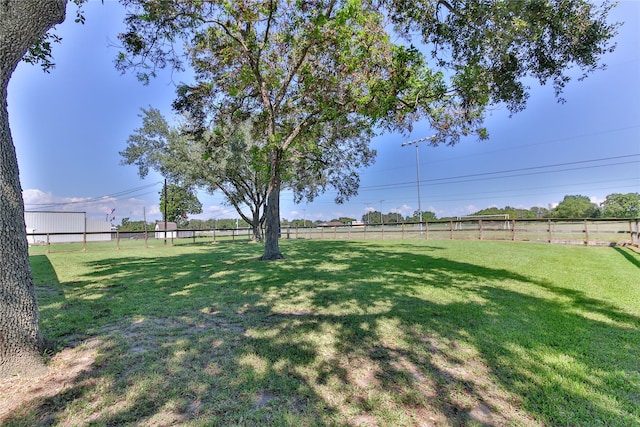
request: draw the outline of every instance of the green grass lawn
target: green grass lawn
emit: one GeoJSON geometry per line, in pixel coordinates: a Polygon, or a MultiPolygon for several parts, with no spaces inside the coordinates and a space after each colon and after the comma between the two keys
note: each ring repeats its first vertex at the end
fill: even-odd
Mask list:
{"type": "Polygon", "coordinates": [[[32,255],[43,333],[57,344],[53,357],[67,349],[94,346],[97,352],[91,367],[55,396],[27,401],[5,422],[10,425],[54,424],[59,425],[334,425],[398,426],[405,425],[582,425],[630,426],[640,425],[640,255],[628,249],[503,242],[451,241],[281,241],[286,261],[258,262],[262,245],[241,243],[32,255]]]}

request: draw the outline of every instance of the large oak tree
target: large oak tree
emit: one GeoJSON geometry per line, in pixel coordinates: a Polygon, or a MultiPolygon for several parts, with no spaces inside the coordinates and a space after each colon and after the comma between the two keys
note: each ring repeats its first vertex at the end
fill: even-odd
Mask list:
{"type": "MultiPolygon", "coordinates": [[[[160,66],[181,67],[185,60],[195,73],[194,81],[180,87],[175,107],[200,120],[204,128],[222,113],[238,120],[254,117],[262,124],[262,146],[270,173],[267,197],[265,260],[281,258],[278,242],[279,198],[283,182],[297,171],[331,170],[346,181],[337,184],[344,198],[358,191],[357,171],[349,168],[348,156],[364,163],[349,147],[367,148],[365,141],[374,129],[408,129],[415,120],[427,119],[437,135],[433,142],[454,144],[464,135],[488,136],[482,125],[486,109],[495,105],[506,105],[513,113],[524,108],[528,94],[527,79],[534,78],[543,83],[552,82],[559,98],[572,70],[588,73],[599,67],[599,58],[610,48],[609,41],[616,29],[606,21],[609,4],[594,5],[586,1],[539,1],[298,0],[184,1],[122,0],[128,6],[127,31],[120,35],[125,47],[118,60],[122,70],[134,68],[143,81],[151,77],[160,66]],[[411,44],[426,46],[430,59],[411,44]]],[[[316,180],[300,179],[294,187],[300,196],[314,196],[316,180]]]]}
{"type": "Polygon", "coordinates": [[[177,126],[170,126],[159,110],[154,108],[142,109],[142,125],[129,137],[126,149],[120,152],[125,165],[133,164],[137,166],[139,175],[144,178],[152,168],[172,181],[186,187],[198,187],[210,193],[221,190],[227,201],[252,228],[254,241],[262,241],[262,228],[265,217],[266,198],[268,175],[258,147],[255,143],[252,121],[248,120],[234,125],[226,120],[220,123],[211,131],[194,132],[187,120],[177,126]],[[245,207],[250,211],[247,215],[245,207]]]}
{"type": "MultiPolygon", "coordinates": [[[[182,87],[175,107],[190,112],[204,126],[221,111],[238,119],[257,118],[263,126],[263,149],[269,173],[265,259],[281,258],[278,243],[279,199],[282,182],[299,174],[298,195],[313,195],[328,185],[337,185],[342,198],[357,191],[358,179],[353,163],[368,160],[357,155],[373,129],[402,129],[421,118],[427,119],[438,135],[433,143],[456,143],[462,135],[487,136],[482,124],[487,107],[505,104],[513,113],[526,107],[529,79],[553,83],[559,98],[574,69],[586,74],[598,68],[600,58],[610,47],[616,26],[606,23],[609,3],[592,4],[585,0],[532,0],[528,1],[444,0],[237,0],[121,0],[129,10],[122,39],[125,49],[118,62],[122,68],[138,67],[144,80],[158,67],[177,66],[186,58],[195,71],[195,81],[182,87]],[[415,36],[430,52],[429,60],[410,44],[415,36]],[[404,38],[396,39],[390,29],[404,38]],[[406,46],[392,41],[404,40],[406,46]]],[[[19,174],[7,113],[7,86],[16,65],[30,48],[34,58],[47,58],[51,46],[45,35],[52,26],[64,20],[66,0],[1,0],[0,9],[0,239],[0,376],[39,365],[40,336],[36,301],[28,257],[19,174]]]]}
{"type": "Polygon", "coordinates": [[[16,155],[10,130],[7,106],[7,92],[9,80],[17,65],[30,48],[37,44],[51,27],[64,20],[66,0],[0,0],[0,378],[13,374],[28,374],[42,369],[41,351],[43,340],[39,331],[38,321],[39,317],[33,281],[29,263],[24,214],[24,208],[16,155]]]}

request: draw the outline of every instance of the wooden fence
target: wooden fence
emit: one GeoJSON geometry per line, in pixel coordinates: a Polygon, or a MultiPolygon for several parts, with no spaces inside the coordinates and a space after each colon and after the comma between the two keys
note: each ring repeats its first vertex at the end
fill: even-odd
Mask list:
{"type": "Polygon", "coordinates": [[[442,220],[419,223],[385,224],[330,227],[300,228],[288,228],[283,231],[283,238],[338,239],[388,239],[461,240],[505,240],[590,245],[624,246],[628,245],[639,246],[639,229],[640,219],[495,219],[473,219],[465,218],[457,220],[442,220]]]}
{"type": "MultiPolygon", "coordinates": [[[[281,239],[334,239],[348,240],[371,239],[434,240],[503,240],[588,245],[627,246],[640,247],[640,218],[632,219],[490,219],[465,218],[456,220],[441,220],[418,223],[351,225],[324,227],[285,227],[281,229],[281,239]]],[[[156,232],[66,233],[28,233],[32,254],[56,251],[80,251],[105,248],[121,249],[129,247],[154,247],[166,245],[229,241],[246,241],[251,239],[252,231],[248,228],[221,230],[180,230],[175,234],[168,233],[168,238],[158,237],[156,232]],[[54,237],[60,235],[74,235],[76,241],[72,243],[55,243],[54,237]],[[109,234],[109,239],[91,239],[98,234],[109,234]]]]}

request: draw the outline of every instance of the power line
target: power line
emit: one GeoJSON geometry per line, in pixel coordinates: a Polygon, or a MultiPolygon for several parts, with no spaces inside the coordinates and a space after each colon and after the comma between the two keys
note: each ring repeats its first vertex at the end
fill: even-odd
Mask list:
{"type": "MultiPolygon", "coordinates": [[[[472,154],[451,158],[439,162],[460,159],[462,158],[473,157],[480,155],[491,154],[504,151],[516,150],[525,148],[571,140],[578,139],[582,139],[587,137],[628,130],[640,127],[640,125],[632,125],[632,126],[593,132],[562,138],[551,139],[544,141],[521,145],[514,145],[500,149],[485,151],[480,154],[472,154]]],[[[437,164],[439,161],[427,161],[426,164],[437,164]]]]}
{"type": "MultiPolygon", "coordinates": [[[[500,197],[517,198],[521,198],[535,196],[544,196],[550,194],[547,192],[541,193],[530,193],[524,194],[520,193],[514,194],[508,194],[500,197]]],[[[430,201],[434,203],[437,202],[449,202],[470,200],[466,196],[465,198],[451,199],[446,199],[430,198],[430,201]]],[[[592,191],[599,190],[606,190],[637,187],[634,185],[625,185],[627,186],[605,187],[591,188],[592,191]]],[[[480,200],[493,199],[498,196],[486,196],[484,197],[474,197],[473,200],[480,200]]],[[[482,193],[475,193],[478,194],[484,194],[482,193]]]]}
{"type": "MultiPolygon", "coordinates": [[[[503,148],[485,151],[478,153],[457,156],[439,160],[433,160],[424,162],[425,165],[433,165],[455,160],[497,153],[505,151],[515,150],[549,144],[578,139],[582,139],[588,137],[629,130],[636,128],[640,128],[640,125],[633,125],[629,126],[587,133],[561,138],[550,139],[544,141],[521,145],[513,145],[503,148]]],[[[380,170],[376,170],[377,173],[401,169],[406,169],[403,165],[402,167],[387,168],[380,170]]],[[[367,170],[362,171],[365,175],[367,170]]]]}
{"type": "MultiPolygon", "coordinates": [[[[640,176],[631,178],[582,182],[564,183],[563,185],[551,186],[518,188],[506,190],[488,191],[478,191],[471,193],[455,193],[455,197],[462,197],[467,195],[471,195],[475,197],[481,195],[486,195],[495,194],[491,197],[483,197],[479,199],[484,199],[496,197],[519,197],[541,195],[548,194],[549,190],[556,189],[561,189],[569,187],[581,187],[601,184],[618,182],[622,183],[629,182],[636,180],[640,180],[640,176]],[[533,190],[548,190],[544,193],[528,193],[533,190]],[[508,193],[506,194],[498,195],[501,193],[508,193]]],[[[639,184],[633,184],[629,185],[620,185],[605,187],[589,188],[589,191],[596,190],[616,190],[622,188],[637,188],[639,184]]],[[[468,198],[462,199],[444,199],[432,194],[429,198],[430,202],[457,201],[465,200],[468,198]]],[[[390,201],[407,201],[406,197],[387,199],[390,201]]],[[[320,204],[333,205],[333,202],[317,201],[313,203],[320,204]]],[[[416,185],[414,182],[409,182],[410,186],[416,185]]],[[[324,194],[330,194],[333,192],[329,191],[324,194]]],[[[448,183],[439,183],[443,185],[448,183]]]]}
{"type": "MultiPolygon", "coordinates": [[[[597,168],[627,164],[639,163],[639,160],[611,163],[603,165],[584,166],[580,167],[559,169],[547,171],[542,171],[519,174],[514,174],[495,177],[490,177],[490,175],[494,175],[515,172],[579,164],[640,156],[640,154],[632,154],[630,155],[620,156],[563,163],[507,170],[455,176],[422,180],[421,183],[429,183],[432,185],[437,185],[479,181],[493,179],[499,179],[561,172],[566,171],[579,170],[597,168]],[[465,178],[475,178],[473,179],[463,179],[465,178]]],[[[400,188],[415,185],[413,181],[402,182],[361,187],[359,191],[370,191],[395,188],[400,188]]]]}
{"type": "MultiPolygon", "coordinates": [[[[548,194],[551,189],[565,189],[569,187],[582,187],[590,185],[618,182],[624,183],[630,181],[630,179],[618,179],[616,180],[610,180],[586,182],[574,183],[566,183],[562,185],[537,187],[515,188],[507,190],[485,191],[478,191],[470,193],[455,193],[455,197],[471,196],[475,199],[480,195],[495,195],[491,197],[523,197],[548,194]],[[527,191],[536,191],[538,190],[547,190],[543,193],[531,193],[527,191]]],[[[628,185],[620,185],[604,187],[590,187],[589,190],[606,190],[624,188],[637,187],[636,183],[628,185]]],[[[430,197],[430,201],[452,201],[465,200],[463,199],[443,199],[437,197],[443,197],[431,194],[430,197]]],[[[406,196],[401,199],[391,199],[394,200],[406,200],[406,196]]]]}
{"type": "MultiPolygon", "coordinates": [[[[606,161],[632,157],[638,157],[640,154],[629,154],[631,155],[626,155],[603,158],[570,162],[547,165],[529,167],[498,171],[474,174],[462,175],[451,177],[433,179],[422,181],[425,182],[433,182],[454,179],[472,177],[492,175],[498,174],[540,169],[563,166],[578,164],[590,163],[600,161],[606,161]]],[[[547,171],[551,173],[555,171],[547,171]]]]}
{"type": "Polygon", "coordinates": [[[161,184],[161,182],[156,182],[142,186],[116,192],[108,195],[98,197],[94,197],[82,200],[74,200],[66,202],[35,203],[25,203],[25,206],[37,206],[32,209],[39,210],[71,205],[86,205],[108,201],[110,202],[119,200],[128,195],[130,197],[147,195],[154,192],[147,192],[139,194],[134,194],[141,191],[161,184]]]}

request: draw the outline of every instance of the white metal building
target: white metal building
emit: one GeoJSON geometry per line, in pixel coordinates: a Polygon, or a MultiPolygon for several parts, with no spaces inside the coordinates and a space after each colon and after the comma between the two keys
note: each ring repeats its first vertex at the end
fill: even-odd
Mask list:
{"type": "Polygon", "coordinates": [[[112,226],[109,222],[87,219],[85,212],[65,212],[43,211],[25,211],[25,220],[28,244],[38,244],[47,243],[47,233],[71,233],[69,234],[49,234],[48,239],[49,243],[78,242],[84,241],[86,232],[86,241],[90,242],[111,240],[111,230],[112,226]],[[89,234],[97,232],[101,234],[89,234]]]}
{"type": "Polygon", "coordinates": [[[165,221],[156,221],[155,228],[155,239],[164,239],[166,234],[166,238],[190,238],[194,236],[194,232],[190,230],[178,230],[177,224],[174,222],[166,222],[166,233],[165,232],[165,221]]]}

